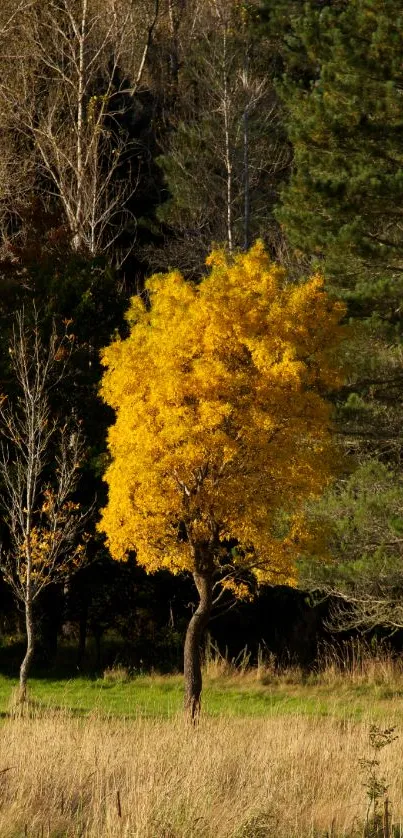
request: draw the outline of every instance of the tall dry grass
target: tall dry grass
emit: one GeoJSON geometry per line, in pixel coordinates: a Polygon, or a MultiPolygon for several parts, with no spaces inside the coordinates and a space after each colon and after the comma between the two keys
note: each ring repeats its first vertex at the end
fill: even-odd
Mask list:
{"type": "MultiPolygon", "coordinates": [[[[49,714],[45,717],[9,718],[2,725],[0,735],[0,835],[4,838],[20,836],[79,836],[97,838],[124,836],[135,838],[304,838],[315,836],[363,835],[366,801],[358,758],[368,756],[368,725],[324,719],[285,716],[268,719],[203,719],[197,730],[188,728],[183,719],[122,721],[49,714]]],[[[381,770],[388,782],[395,824],[403,815],[402,775],[403,745],[402,737],[383,750],[381,770]]]]}
{"type": "Polygon", "coordinates": [[[393,651],[387,643],[372,644],[360,637],[337,643],[322,643],[315,663],[308,671],[297,665],[285,665],[277,660],[275,655],[263,647],[259,648],[257,666],[250,666],[251,655],[246,646],[236,657],[230,658],[227,653],[222,654],[216,644],[209,639],[206,645],[203,670],[206,677],[211,681],[231,678],[240,681],[259,682],[265,685],[275,685],[280,686],[289,684],[309,686],[315,685],[347,688],[360,685],[377,686],[388,686],[400,691],[403,687],[403,656],[393,651]]]}

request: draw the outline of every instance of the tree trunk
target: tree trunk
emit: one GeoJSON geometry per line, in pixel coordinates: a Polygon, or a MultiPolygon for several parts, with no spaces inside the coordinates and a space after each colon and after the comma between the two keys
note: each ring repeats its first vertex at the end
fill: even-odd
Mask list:
{"type": "Polygon", "coordinates": [[[102,661],[101,642],[103,633],[103,629],[99,629],[95,628],[93,632],[95,642],[96,656],[95,666],[98,671],[101,669],[102,661]]]}
{"type": "Polygon", "coordinates": [[[88,607],[86,603],[79,618],[79,637],[77,653],[77,668],[80,669],[85,656],[86,650],[87,631],[88,621],[88,607]]]}
{"type": "Polygon", "coordinates": [[[179,79],[179,48],[178,33],[180,21],[180,17],[176,18],[173,4],[173,0],[168,0],[168,10],[170,30],[171,40],[170,38],[169,59],[170,80],[169,87],[170,92],[169,99],[169,106],[173,109],[176,103],[178,95],[179,79]]]}
{"type": "Polygon", "coordinates": [[[250,243],[250,189],[249,166],[249,104],[248,100],[249,64],[249,55],[246,49],[244,61],[244,77],[245,95],[246,99],[244,108],[243,121],[243,139],[244,143],[243,156],[244,180],[244,248],[245,252],[249,249],[250,243]]]}
{"type": "Polygon", "coordinates": [[[230,110],[231,104],[228,86],[227,49],[227,30],[225,27],[223,39],[223,104],[224,125],[225,141],[225,159],[227,186],[226,206],[227,212],[227,241],[229,254],[233,254],[232,216],[233,180],[232,169],[232,162],[230,132],[230,110]]]}
{"type": "Polygon", "coordinates": [[[202,684],[201,659],[201,651],[200,647],[202,636],[210,617],[212,606],[212,595],[213,589],[212,570],[208,569],[193,574],[199,597],[199,604],[191,619],[187,630],[184,649],[185,708],[186,712],[193,723],[197,723],[200,712],[202,684]]]}
{"type": "Polygon", "coordinates": [[[85,52],[87,28],[87,4],[88,0],[83,0],[81,26],[79,36],[78,88],[77,117],[76,116],[77,134],[76,163],[77,183],[75,225],[72,243],[74,249],[77,251],[82,243],[82,219],[83,193],[84,184],[83,149],[84,111],[85,71],[85,52]]]}
{"type": "Polygon", "coordinates": [[[28,595],[25,601],[25,618],[27,642],[26,652],[20,667],[19,686],[19,702],[23,703],[26,699],[27,685],[27,681],[33,658],[35,642],[34,630],[33,607],[31,595],[28,595]]]}

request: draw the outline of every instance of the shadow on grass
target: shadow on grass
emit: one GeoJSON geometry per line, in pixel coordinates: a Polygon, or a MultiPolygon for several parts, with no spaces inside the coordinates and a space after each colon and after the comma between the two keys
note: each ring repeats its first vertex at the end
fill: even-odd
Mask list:
{"type": "MultiPolygon", "coordinates": [[[[46,680],[68,681],[74,678],[83,677],[89,680],[97,680],[106,668],[113,666],[122,654],[122,645],[112,640],[106,640],[103,645],[101,663],[99,663],[97,650],[94,643],[90,639],[83,661],[78,665],[76,646],[68,643],[60,643],[53,658],[49,659],[43,651],[38,653],[32,667],[30,676],[38,680],[46,680]]],[[[18,640],[7,643],[0,644],[0,674],[13,679],[18,677],[20,665],[25,653],[25,643],[18,640]]]]}

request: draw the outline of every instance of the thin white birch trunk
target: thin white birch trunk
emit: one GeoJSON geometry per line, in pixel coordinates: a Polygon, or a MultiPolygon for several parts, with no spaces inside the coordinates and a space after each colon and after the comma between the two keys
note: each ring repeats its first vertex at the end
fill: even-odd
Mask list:
{"type": "Polygon", "coordinates": [[[73,246],[77,250],[81,243],[82,212],[83,198],[83,136],[84,120],[85,60],[85,43],[87,19],[87,0],[83,0],[81,23],[79,38],[78,96],[77,105],[77,161],[76,165],[77,179],[77,199],[75,219],[75,229],[73,239],[73,246]]]}
{"type": "Polygon", "coordinates": [[[25,655],[20,667],[19,680],[19,694],[18,699],[21,704],[26,700],[27,692],[27,682],[33,659],[35,648],[35,636],[34,627],[31,576],[31,560],[29,559],[27,563],[27,578],[26,582],[27,590],[26,598],[24,604],[25,612],[26,642],[27,642],[25,655]]]}
{"type": "Polygon", "coordinates": [[[227,193],[226,198],[227,222],[227,242],[230,255],[233,251],[232,212],[232,197],[233,193],[232,178],[232,164],[230,134],[230,100],[228,88],[227,45],[227,26],[225,26],[223,33],[223,108],[224,122],[225,144],[225,156],[226,178],[227,193]]]}
{"type": "Polygon", "coordinates": [[[244,62],[244,74],[243,82],[245,94],[245,103],[243,117],[243,152],[244,208],[244,250],[247,251],[250,245],[250,193],[249,170],[249,97],[248,93],[249,83],[249,56],[248,51],[246,48],[244,62]]]}

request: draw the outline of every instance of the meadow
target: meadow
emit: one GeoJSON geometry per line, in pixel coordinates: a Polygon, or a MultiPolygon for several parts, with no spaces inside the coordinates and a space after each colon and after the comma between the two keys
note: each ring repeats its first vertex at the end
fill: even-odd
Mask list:
{"type": "Polygon", "coordinates": [[[22,710],[13,701],[15,681],[3,676],[0,681],[1,732],[0,741],[0,835],[5,838],[51,836],[55,838],[132,836],[136,838],[344,838],[399,837],[403,814],[403,667],[398,660],[380,656],[356,661],[345,670],[332,660],[320,673],[307,675],[294,668],[277,672],[271,667],[234,667],[222,660],[210,661],[206,667],[202,719],[195,730],[183,718],[181,676],[131,676],[121,667],[107,670],[101,678],[63,680],[31,679],[29,703],[22,710]],[[393,729],[384,748],[377,748],[385,729],[393,729]]]}

